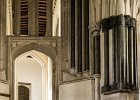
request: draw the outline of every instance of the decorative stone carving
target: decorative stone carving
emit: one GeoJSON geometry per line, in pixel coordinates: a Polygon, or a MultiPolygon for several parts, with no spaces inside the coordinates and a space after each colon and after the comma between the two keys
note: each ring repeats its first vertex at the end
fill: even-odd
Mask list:
{"type": "Polygon", "coordinates": [[[92,22],[89,26],[90,33],[91,33],[95,36],[96,35],[100,35],[101,26],[100,22],[92,22]]]}
{"type": "Polygon", "coordinates": [[[131,17],[128,15],[123,16],[125,17],[125,23],[126,27],[129,27],[131,24],[131,20],[130,22],[131,17]]]}
{"type": "Polygon", "coordinates": [[[11,39],[13,40],[9,41],[10,45],[10,52],[11,52],[17,47],[24,45],[35,43],[36,44],[43,45],[50,46],[56,50],[57,48],[57,43],[58,41],[57,40],[52,38],[53,39],[46,39],[42,40],[34,39],[32,40],[28,39],[24,39],[18,40],[15,38],[16,39],[11,39]]]}

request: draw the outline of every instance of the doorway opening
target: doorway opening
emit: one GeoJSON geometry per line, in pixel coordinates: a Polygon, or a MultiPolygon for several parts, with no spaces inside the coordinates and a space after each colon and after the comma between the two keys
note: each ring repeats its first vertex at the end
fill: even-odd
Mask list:
{"type": "Polygon", "coordinates": [[[26,100],[26,98],[29,98],[29,100],[52,100],[52,67],[53,63],[51,59],[51,58],[44,54],[35,50],[31,50],[31,51],[26,52],[22,54],[15,59],[15,62],[14,67],[15,65],[14,72],[14,95],[15,99],[13,100],[20,100],[19,98],[23,98],[21,100],[26,100]],[[24,94],[26,88],[26,92],[24,96],[24,94]],[[20,85],[20,89],[19,87],[20,85]],[[24,86],[24,90],[23,88],[24,86]],[[24,98],[25,96],[25,99],[24,98]]]}

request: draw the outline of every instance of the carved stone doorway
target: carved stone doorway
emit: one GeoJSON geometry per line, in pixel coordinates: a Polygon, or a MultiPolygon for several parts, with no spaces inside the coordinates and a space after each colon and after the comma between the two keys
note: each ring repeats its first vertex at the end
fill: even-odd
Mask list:
{"type": "Polygon", "coordinates": [[[15,82],[15,97],[19,98],[14,100],[26,100],[28,98],[27,95],[30,96],[31,100],[52,100],[52,62],[50,58],[42,53],[35,50],[31,50],[31,51],[26,52],[18,57],[16,58],[15,63],[15,82]],[[31,91],[30,95],[24,92],[27,92],[27,88],[26,91],[24,91],[23,86],[27,85],[26,83],[30,83],[31,85],[31,91]],[[19,82],[22,83],[25,83],[25,85],[23,84],[22,87],[19,88],[18,84],[19,82]],[[21,91],[19,91],[20,88],[21,91]],[[18,89],[18,92],[17,90],[18,89]],[[19,95],[16,95],[17,94],[19,95]]]}
{"type": "Polygon", "coordinates": [[[52,62],[52,79],[52,100],[58,100],[58,88],[59,80],[61,80],[60,66],[61,64],[61,54],[60,56],[61,48],[61,39],[57,37],[9,37],[8,39],[9,51],[8,49],[9,55],[8,60],[9,60],[8,62],[10,74],[9,74],[11,85],[11,89],[10,89],[12,94],[11,95],[11,100],[16,100],[17,96],[15,91],[17,91],[16,84],[16,79],[15,75],[16,70],[15,63],[16,59],[23,54],[32,50],[34,50],[42,53],[46,55],[51,58],[52,62]]]}

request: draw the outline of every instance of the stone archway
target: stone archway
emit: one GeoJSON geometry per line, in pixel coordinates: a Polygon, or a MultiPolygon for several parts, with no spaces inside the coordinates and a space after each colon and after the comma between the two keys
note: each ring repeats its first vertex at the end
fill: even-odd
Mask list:
{"type": "Polygon", "coordinates": [[[26,85],[30,88],[30,96],[31,100],[52,100],[52,63],[53,63],[51,59],[43,53],[33,50],[30,51],[26,52],[23,54],[17,57],[14,64],[14,70],[15,68],[14,75],[14,88],[15,86],[14,96],[17,98],[14,100],[20,100],[18,99],[19,95],[18,86],[20,84],[26,85]],[[29,87],[28,85],[29,83],[30,85],[29,87]]]}
{"type": "Polygon", "coordinates": [[[14,63],[16,58],[22,54],[31,50],[34,50],[42,53],[48,56],[52,59],[53,63],[52,74],[53,79],[52,84],[53,89],[52,90],[52,100],[58,100],[58,86],[60,78],[60,74],[61,76],[59,69],[60,71],[60,67],[59,66],[61,62],[60,55],[60,39],[58,38],[48,38],[46,37],[42,39],[41,37],[41,40],[35,37],[36,38],[30,37],[24,37],[20,39],[19,39],[15,37],[9,37],[9,47],[10,45],[9,51],[8,49],[10,55],[9,55],[8,60],[9,70],[10,73],[9,76],[11,84],[10,89],[11,87],[11,100],[15,100],[14,93],[14,84],[15,76],[14,78],[15,72],[15,67],[14,63]]]}

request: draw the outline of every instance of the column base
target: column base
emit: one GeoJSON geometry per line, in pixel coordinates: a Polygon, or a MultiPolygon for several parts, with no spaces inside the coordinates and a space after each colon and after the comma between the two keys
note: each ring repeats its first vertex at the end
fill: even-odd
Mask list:
{"type": "Polygon", "coordinates": [[[130,84],[130,87],[131,91],[136,91],[137,92],[139,90],[137,86],[133,84],[130,84]]]}
{"type": "Polygon", "coordinates": [[[139,100],[139,98],[138,93],[112,93],[114,94],[104,95],[103,96],[104,100],[139,100]]]}
{"type": "Polygon", "coordinates": [[[110,86],[110,90],[124,90],[122,89],[128,90],[126,89],[130,90],[130,84],[128,83],[118,82],[120,83],[114,83],[110,86]]]}
{"type": "Polygon", "coordinates": [[[80,72],[76,74],[77,78],[80,79],[82,78],[82,72],[80,72]]]}
{"type": "Polygon", "coordinates": [[[104,85],[101,89],[101,93],[105,93],[109,91],[110,91],[110,86],[108,85],[104,85]]]}
{"type": "Polygon", "coordinates": [[[115,93],[122,92],[123,93],[127,93],[138,92],[138,87],[137,89],[136,85],[132,85],[128,83],[118,82],[120,83],[114,83],[111,85],[104,85],[102,88],[102,92],[100,92],[106,94],[115,93]]]}
{"type": "Polygon", "coordinates": [[[83,77],[87,77],[90,76],[90,71],[88,70],[83,72],[83,77]]]}
{"type": "Polygon", "coordinates": [[[70,70],[69,70],[71,74],[75,74],[76,72],[75,73],[75,68],[70,68],[70,70]]]}

